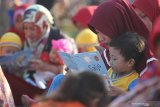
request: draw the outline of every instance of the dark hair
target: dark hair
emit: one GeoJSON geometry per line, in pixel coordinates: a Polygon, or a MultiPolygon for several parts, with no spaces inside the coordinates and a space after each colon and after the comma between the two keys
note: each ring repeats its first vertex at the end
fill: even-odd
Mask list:
{"type": "Polygon", "coordinates": [[[107,103],[107,93],[103,80],[97,74],[93,73],[86,71],[88,72],[83,72],[76,74],[68,74],[65,78],[63,82],[57,91],[58,92],[53,93],[52,98],[57,101],[78,101],[83,104],[87,106],[88,107],[90,107],[91,102],[95,99],[98,99],[98,102],[97,107],[105,107],[107,103]]]}
{"type": "Polygon", "coordinates": [[[110,47],[114,47],[120,50],[121,55],[126,59],[124,60],[128,60],[127,61],[132,58],[135,60],[135,64],[134,68],[135,67],[137,66],[137,62],[139,62],[141,60],[142,56],[144,53],[145,47],[145,43],[146,45],[144,38],[143,38],[136,33],[127,32],[115,38],[113,38],[109,44],[110,47]]]}

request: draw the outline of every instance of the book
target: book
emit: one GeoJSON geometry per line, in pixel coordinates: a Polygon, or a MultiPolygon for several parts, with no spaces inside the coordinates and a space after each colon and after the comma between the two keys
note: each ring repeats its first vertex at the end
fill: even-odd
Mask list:
{"type": "Polygon", "coordinates": [[[11,55],[4,56],[0,56],[0,65],[5,65],[9,67],[15,66],[18,67],[25,67],[29,66],[29,62],[32,58],[32,51],[29,49],[25,49],[27,50],[19,51],[11,55]]]}
{"type": "Polygon", "coordinates": [[[71,54],[63,52],[58,52],[60,56],[66,65],[69,70],[67,71],[72,72],[77,72],[88,71],[93,72],[97,74],[101,75],[104,80],[107,90],[110,90],[110,86],[112,85],[111,80],[108,75],[108,73],[107,69],[99,52],[97,51],[93,52],[86,52],[75,54],[71,54]]]}
{"type": "Polygon", "coordinates": [[[87,71],[95,72],[95,73],[103,75],[107,75],[107,69],[103,61],[99,52],[97,51],[93,52],[86,52],[75,54],[71,54],[63,52],[59,52],[59,54],[68,68],[69,68],[69,70],[74,72],[87,71]]]}

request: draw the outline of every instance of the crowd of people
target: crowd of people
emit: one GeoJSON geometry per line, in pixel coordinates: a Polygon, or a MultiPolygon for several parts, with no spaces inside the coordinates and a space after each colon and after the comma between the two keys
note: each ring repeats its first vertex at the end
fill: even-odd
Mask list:
{"type": "Polygon", "coordinates": [[[129,107],[143,107],[146,105],[150,107],[159,107],[158,101],[160,100],[160,62],[159,64],[160,56],[160,0],[105,0],[97,5],[87,5],[79,8],[70,19],[78,30],[77,37],[73,38],[56,26],[56,21],[50,11],[50,5],[44,5],[32,3],[33,4],[27,4],[27,3],[16,5],[12,16],[8,16],[12,20],[11,26],[0,38],[0,58],[5,58],[30,49],[32,58],[27,63],[24,68],[19,64],[24,60],[24,56],[18,58],[16,63],[9,63],[1,65],[0,76],[0,106],[5,107],[14,107],[18,106],[31,107],[129,107]],[[106,73],[107,77],[106,79],[103,75],[96,74],[88,70],[76,73],[70,72],[70,70],[64,62],[58,52],[65,52],[71,54],[76,54],[86,52],[98,51],[101,55],[103,61],[107,69],[106,73]]]}

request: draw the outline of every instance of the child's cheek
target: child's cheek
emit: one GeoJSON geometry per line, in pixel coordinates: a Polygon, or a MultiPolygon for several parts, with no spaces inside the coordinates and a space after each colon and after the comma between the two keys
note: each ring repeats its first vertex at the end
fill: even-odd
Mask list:
{"type": "Polygon", "coordinates": [[[62,59],[58,53],[57,55],[58,60],[59,59],[60,64],[64,64],[64,63],[62,59]]]}

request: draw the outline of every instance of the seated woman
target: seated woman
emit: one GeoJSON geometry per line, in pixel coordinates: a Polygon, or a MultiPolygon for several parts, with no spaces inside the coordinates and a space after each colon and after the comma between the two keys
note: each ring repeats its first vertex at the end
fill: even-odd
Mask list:
{"type": "Polygon", "coordinates": [[[75,46],[72,40],[67,37],[62,33],[55,27],[51,26],[54,24],[53,17],[50,12],[46,8],[41,5],[39,5],[35,4],[28,7],[25,12],[24,17],[23,23],[24,27],[24,31],[26,38],[24,48],[31,48],[29,49],[33,50],[33,58],[30,62],[31,67],[30,65],[29,72],[25,76],[25,80],[33,85],[43,89],[46,89],[47,87],[39,82],[35,82],[38,81],[40,81],[38,80],[44,77],[42,76],[49,73],[50,76],[52,72],[52,77],[55,75],[59,74],[60,72],[56,70],[57,67],[51,65],[53,64],[49,63],[49,53],[51,49],[52,44],[52,40],[58,40],[64,38],[65,38],[71,41],[73,48],[76,49],[74,46],[75,46]],[[43,72],[44,75],[41,75],[37,76],[33,75],[37,73],[38,72],[43,72]],[[43,66],[46,65],[47,63],[47,66],[43,66]]]}

